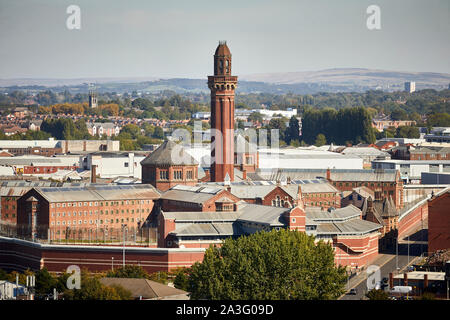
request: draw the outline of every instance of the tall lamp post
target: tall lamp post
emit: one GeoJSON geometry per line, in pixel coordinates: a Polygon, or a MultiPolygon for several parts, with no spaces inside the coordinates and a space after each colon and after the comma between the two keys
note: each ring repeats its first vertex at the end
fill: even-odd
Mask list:
{"type": "Polygon", "coordinates": [[[125,267],[125,233],[127,225],[128,224],[122,224],[123,236],[123,267],[125,267]]]}

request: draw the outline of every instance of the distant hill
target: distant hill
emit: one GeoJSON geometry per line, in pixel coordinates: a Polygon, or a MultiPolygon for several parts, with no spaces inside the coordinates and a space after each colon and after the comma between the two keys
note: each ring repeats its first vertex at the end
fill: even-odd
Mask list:
{"type": "MultiPolygon", "coordinates": [[[[299,94],[313,94],[319,92],[364,92],[369,90],[400,91],[404,89],[404,81],[416,81],[416,90],[429,88],[439,90],[448,88],[450,83],[450,74],[442,73],[418,72],[399,72],[393,71],[349,68],[351,69],[332,69],[317,71],[240,75],[238,84],[237,93],[256,93],[260,92],[284,94],[289,92],[299,94]]],[[[119,93],[136,91],[153,93],[165,90],[172,90],[178,93],[191,92],[208,93],[207,79],[184,79],[180,78],[168,79],[150,77],[146,78],[90,78],[68,79],[0,79],[0,85],[1,91],[27,90],[36,91],[51,89],[57,91],[69,90],[74,93],[86,93],[88,89],[88,83],[96,83],[98,92],[115,92],[119,93]]]]}
{"type": "Polygon", "coordinates": [[[275,73],[244,75],[240,77],[241,80],[262,82],[276,84],[288,84],[311,83],[321,84],[333,86],[352,86],[369,87],[373,89],[394,90],[403,89],[405,81],[415,81],[417,89],[426,88],[447,88],[450,83],[450,74],[446,73],[416,72],[403,72],[355,68],[344,68],[340,69],[330,69],[318,71],[298,72],[275,73]]]}

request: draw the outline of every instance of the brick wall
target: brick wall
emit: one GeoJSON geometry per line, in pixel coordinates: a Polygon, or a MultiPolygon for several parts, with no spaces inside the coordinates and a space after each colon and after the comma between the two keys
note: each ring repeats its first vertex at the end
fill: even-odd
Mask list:
{"type": "Polygon", "coordinates": [[[447,192],[433,199],[428,202],[429,207],[428,224],[428,251],[433,252],[437,250],[446,249],[450,248],[450,193],[447,192]]]}

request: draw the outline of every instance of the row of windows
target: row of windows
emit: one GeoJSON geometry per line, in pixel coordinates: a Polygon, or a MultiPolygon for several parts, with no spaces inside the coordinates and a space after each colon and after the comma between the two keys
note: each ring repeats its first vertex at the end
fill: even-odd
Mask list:
{"type": "MultiPolygon", "coordinates": [[[[9,214],[6,213],[2,216],[5,218],[9,218],[9,214]]],[[[12,218],[15,218],[17,216],[14,214],[12,214],[12,218]]]]}
{"type": "MultiPolygon", "coordinates": [[[[112,201],[110,202],[78,202],[78,206],[80,207],[85,206],[99,206],[97,205],[104,206],[117,206],[119,205],[119,201],[112,201]]],[[[150,200],[125,200],[120,202],[122,206],[123,205],[127,205],[132,204],[130,205],[139,204],[146,204],[144,203],[150,204],[150,200]]],[[[67,203],[56,203],[56,207],[67,207],[77,207],[77,202],[71,202],[67,203]]],[[[51,203],[51,208],[55,208],[55,203],[51,203]]]]}
{"type": "MultiPolygon", "coordinates": [[[[183,171],[181,170],[174,170],[173,173],[173,179],[176,180],[183,180],[183,171]]],[[[159,179],[162,180],[169,180],[169,177],[168,170],[160,170],[159,173],[159,179]]],[[[187,172],[186,170],[186,179],[193,179],[193,172],[192,170],[188,170],[187,172]]]]}
{"type": "Polygon", "coordinates": [[[362,182],[355,183],[350,183],[346,182],[346,183],[341,182],[337,183],[338,182],[334,182],[332,183],[336,186],[340,186],[341,187],[345,185],[347,187],[365,186],[369,187],[367,186],[375,187],[375,185],[379,187],[386,186],[384,187],[389,186],[393,187],[394,185],[394,183],[379,183],[381,182],[376,183],[362,182]]]}
{"type": "Polygon", "coordinates": [[[336,202],[334,201],[332,202],[308,202],[307,204],[311,205],[312,206],[319,206],[326,205],[330,206],[332,205],[336,205],[336,202]]]}
{"type": "MultiPolygon", "coordinates": [[[[79,220],[67,221],[67,225],[65,221],[61,221],[63,222],[57,221],[55,225],[55,222],[51,222],[51,226],[58,225],[56,226],[62,225],[66,225],[70,226],[71,225],[94,224],[103,224],[114,223],[114,219],[96,220],[98,219],[94,220],[79,220]]],[[[134,222],[134,218],[129,219],[129,218],[124,219],[123,217],[120,221],[121,223],[128,222],[134,222]]],[[[115,223],[119,223],[119,219],[115,219],[115,223]]],[[[137,222],[139,222],[139,219],[136,219],[137,222]]]]}
{"type": "MultiPolygon", "coordinates": [[[[67,213],[68,218],[69,217],[71,216],[71,212],[61,212],[63,213],[58,212],[56,213],[52,213],[52,217],[55,217],[55,215],[58,217],[62,216],[65,217],[67,213]]],[[[149,213],[150,209],[148,208],[146,209],[136,209],[136,213],[145,213],[145,212],[149,213]]],[[[114,214],[114,210],[108,211],[109,210],[102,211],[104,210],[100,210],[100,214],[103,215],[103,214],[108,215],[109,213],[114,214]]],[[[82,217],[83,213],[81,210],[79,213],[78,211],[78,215],[82,217]]],[[[135,213],[135,209],[131,209],[131,214],[135,213]]],[[[74,210],[73,215],[73,216],[77,216],[77,212],[75,211],[74,210]]],[[[84,211],[84,216],[88,215],[88,211],[84,211]]],[[[94,215],[98,215],[99,211],[94,211],[94,215]]],[[[130,213],[130,209],[126,209],[126,214],[127,213],[130,213]]],[[[89,215],[92,216],[93,212],[89,210],[89,215]]],[[[115,214],[119,214],[119,210],[115,210],[115,214]]],[[[124,214],[125,210],[121,210],[121,213],[124,214]]]]}
{"type": "Polygon", "coordinates": [[[317,193],[312,193],[310,194],[305,194],[305,198],[331,198],[335,196],[335,194],[329,193],[331,194],[317,193]]]}

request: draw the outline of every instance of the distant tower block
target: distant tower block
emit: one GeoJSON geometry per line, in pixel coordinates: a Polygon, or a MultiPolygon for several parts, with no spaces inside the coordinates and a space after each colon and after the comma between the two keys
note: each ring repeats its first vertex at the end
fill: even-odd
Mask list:
{"type": "Polygon", "coordinates": [[[97,97],[96,90],[94,85],[90,84],[89,87],[89,107],[92,108],[97,108],[98,104],[97,103],[97,97]]]}
{"type": "Polygon", "coordinates": [[[214,55],[214,76],[208,76],[208,86],[211,91],[211,128],[215,129],[212,133],[212,142],[214,146],[211,150],[211,181],[223,182],[226,177],[230,179],[230,181],[234,181],[234,121],[235,91],[237,84],[237,76],[231,76],[231,53],[225,41],[220,41],[214,55]]]}
{"type": "Polygon", "coordinates": [[[405,91],[409,93],[415,92],[416,88],[415,90],[415,82],[405,82],[405,91]]]}

